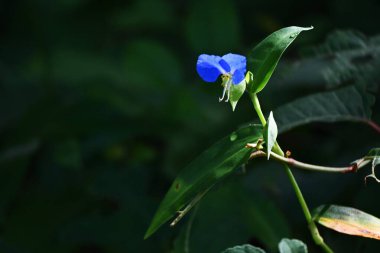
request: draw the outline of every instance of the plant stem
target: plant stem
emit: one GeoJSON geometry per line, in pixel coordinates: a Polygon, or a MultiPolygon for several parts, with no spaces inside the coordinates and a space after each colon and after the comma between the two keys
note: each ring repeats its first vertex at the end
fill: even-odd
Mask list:
{"type": "Polygon", "coordinates": [[[308,224],[308,226],[312,236],[315,243],[323,248],[326,253],[331,253],[333,252],[329,247],[324,241],[322,237],[319,233],[318,229],[312,217],[306,202],[301,191],[295,178],[288,165],[284,164],[288,178],[289,178],[296,195],[298,199],[308,224]]]}
{"type": "MultiPolygon", "coordinates": [[[[295,167],[306,170],[326,172],[335,173],[342,173],[355,172],[359,169],[370,163],[370,160],[367,160],[363,158],[358,160],[354,163],[348,166],[344,167],[332,167],[310,164],[298,161],[293,158],[290,158],[284,157],[273,152],[271,152],[270,157],[280,162],[282,162],[295,167]]],[[[252,159],[258,157],[266,157],[267,153],[261,150],[257,150],[251,154],[250,159],[252,159]]],[[[251,148],[256,148],[256,144],[249,144],[249,143],[245,146],[251,148]]]]}
{"type": "Polygon", "coordinates": [[[266,120],[262,112],[260,104],[258,99],[257,94],[250,94],[252,103],[253,103],[255,110],[259,118],[262,125],[265,126],[266,124],[266,120]]]}
{"type": "MultiPolygon", "coordinates": [[[[318,245],[321,246],[326,253],[334,253],[325,242],[319,233],[317,226],[313,220],[310,212],[306,202],[296,180],[288,165],[285,163],[283,163],[288,177],[295,192],[297,198],[301,206],[314,242],[318,245]]],[[[253,103],[256,112],[263,126],[266,126],[266,121],[261,109],[261,107],[258,99],[257,94],[250,94],[252,103],[253,103]]],[[[276,142],[273,148],[273,152],[283,157],[284,157],[284,153],[277,142],[276,142]]]]}

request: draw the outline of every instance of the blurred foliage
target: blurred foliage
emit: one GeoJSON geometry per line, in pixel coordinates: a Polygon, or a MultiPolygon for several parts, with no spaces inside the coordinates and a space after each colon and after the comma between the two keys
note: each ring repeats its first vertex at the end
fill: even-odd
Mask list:
{"type": "MultiPolygon", "coordinates": [[[[376,21],[380,8],[380,4],[373,0],[357,1],[327,0],[310,3],[298,0],[282,2],[272,0],[264,1],[199,0],[192,1],[138,0],[133,1],[69,0],[19,0],[0,3],[0,185],[0,252],[25,253],[63,252],[85,253],[124,252],[184,252],[179,239],[188,227],[189,219],[185,219],[174,229],[165,228],[145,242],[143,236],[153,214],[174,176],[202,150],[243,123],[255,119],[247,97],[241,100],[235,112],[231,114],[229,105],[218,102],[220,86],[204,84],[196,75],[195,62],[199,53],[220,54],[231,52],[246,54],[256,43],[271,32],[287,25],[314,26],[314,30],[301,38],[293,45],[265,90],[260,94],[264,112],[296,98],[346,85],[343,74],[330,83],[324,68],[336,66],[336,58],[312,54],[332,30],[344,28],[357,30],[370,37],[380,33],[380,24],[376,21]],[[306,58],[300,58],[302,51],[306,58]]],[[[250,243],[267,250],[276,249],[279,239],[285,236],[302,239],[308,246],[310,252],[318,252],[311,242],[300,208],[281,168],[273,162],[255,161],[244,176],[238,175],[231,183],[221,184],[200,204],[189,235],[191,252],[200,252],[205,244],[211,253],[239,244],[250,243]],[[273,235],[264,240],[262,230],[273,235]]],[[[299,160],[329,164],[346,164],[380,143],[378,134],[366,125],[350,123],[321,124],[299,128],[279,137],[283,147],[290,149],[299,160]]],[[[330,175],[295,171],[311,208],[326,203],[354,206],[376,216],[380,216],[380,204],[376,201],[380,186],[371,182],[365,187],[363,180],[367,170],[353,175],[330,175]]],[[[338,252],[373,252],[380,247],[379,242],[342,235],[326,230],[322,230],[327,242],[338,252]]],[[[380,123],[378,99],[371,118],[380,123]]],[[[379,97],[378,91],[371,89],[373,96],[379,97]]],[[[371,40],[368,45],[375,45],[379,40],[371,40]]],[[[379,52],[371,48],[374,56],[379,52]]]]}

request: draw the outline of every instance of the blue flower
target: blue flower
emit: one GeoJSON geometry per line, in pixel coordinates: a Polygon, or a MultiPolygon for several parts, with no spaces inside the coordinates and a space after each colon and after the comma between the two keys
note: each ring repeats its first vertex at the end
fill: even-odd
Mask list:
{"type": "Polygon", "coordinates": [[[222,75],[223,85],[224,86],[223,95],[219,100],[223,100],[227,91],[227,98],[226,103],[229,99],[230,91],[231,87],[231,83],[237,85],[243,81],[245,77],[246,67],[246,58],[241,55],[233,54],[229,53],[221,57],[220,56],[210,55],[203,54],[198,57],[197,66],[197,71],[199,75],[204,81],[209,82],[215,82],[220,75],[222,75]]]}

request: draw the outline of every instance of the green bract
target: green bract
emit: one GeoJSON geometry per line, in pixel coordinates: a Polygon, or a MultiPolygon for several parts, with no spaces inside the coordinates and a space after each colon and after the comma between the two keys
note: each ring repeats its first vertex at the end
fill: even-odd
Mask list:
{"type": "Polygon", "coordinates": [[[278,132],[277,125],[275,121],[273,116],[273,112],[271,111],[267,121],[267,123],[264,128],[264,137],[267,155],[267,159],[269,160],[270,154],[272,149],[276,142],[278,132]]]}
{"type": "Polygon", "coordinates": [[[237,85],[235,85],[231,86],[230,94],[230,98],[229,101],[232,107],[233,112],[234,111],[236,107],[237,103],[244,93],[245,89],[246,91],[246,86],[252,79],[252,73],[249,71],[248,71],[243,81],[237,85]]]}

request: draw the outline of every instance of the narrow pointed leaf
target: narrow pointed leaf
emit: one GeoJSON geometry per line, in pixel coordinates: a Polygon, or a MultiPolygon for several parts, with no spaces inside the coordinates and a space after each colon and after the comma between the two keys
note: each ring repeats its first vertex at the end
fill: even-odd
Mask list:
{"type": "Polygon", "coordinates": [[[306,246],[302,241],[295,239],[291,239],[283,238],[279,244],[279,249],[280,253],[307,253],[308,251],[306,246]]]}
{"type": "Polygon", "coordinates": [[[222,253],[265,253],[265,251],[260,248],[256,247],[255,247],[251,245],[245,244],[247,245],[234,246],[236,247],[229,248],[223,251],[222,253]]]}
{"type": "Polygon", "coordinates": [[[265,87],[274,71],[283,53],[286,49],[295,39],[300,33],[300,32],[312,29],[312,27],[304,28],[303,27],[291,26],[279,30],[273,33],[267,37],[262,41],[249,53],[248,58],[248,70],[252,71],[253,75],[253,81],[248,88],[249,93],[258,93],[265,87]]]}
{"type": "Polygon", "coordinates": [[[266,125],[264,129],[264,139],[266,144],[267,156],[268,161],[269,159],[271,150],[276,142],[276,140],[278,133],[277,125],[275,121],[273,116],[273,112],[271,111],[266,125]]]}
{"type": "Polygon", "coordinates": [[[380,240],[380,219],[376,217],[354,208],[334,205],[325,205],[317,208],[314,213],[314,219],[320,224],[341,233],[371,238],[375,239],[380,240]]]}
{"type": "Polygon", "coordinates": [[[251,126],[243,128],[224,138],[205,151],[182,171],[174,181],[157,211],[145,235],[146,238],[153,234],[158,228],[174,216],[179,211],[184,207],[195,200],[199,200],[213,185],[231,173],[237,168],[247,162],[252,150],[245,147],[247,143],[251,143],[255,142],[262,137],[262,127],[258,125],[251,125],[251,126]]]}

